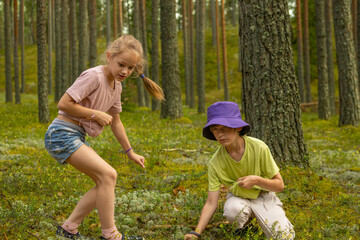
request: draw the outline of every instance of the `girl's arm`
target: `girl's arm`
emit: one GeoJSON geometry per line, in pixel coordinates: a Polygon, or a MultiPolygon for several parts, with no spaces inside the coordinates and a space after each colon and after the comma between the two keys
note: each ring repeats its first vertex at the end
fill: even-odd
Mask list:
{"type": "Polygon", "coordinates": [[[111,124],[112,120],[112,116],[104,112],[84,107],[77,103],[75,101],[69,94],[65,93],[60,100],[58,104],[58,108],[63,111],[73,116],[86,118],[90,118],[94,115],[93,119],[99,123],[100,125],[105,126],[111,124]]]}
{"type": "MultiPolygon", "coordinates": [[[[218,191],[214,192],[208,192],[208,195],[207,200],[201,212],[200,220],[199,221],[197,227],[195,231],[196,232],[200,234],[204,231],[207,225],[214,214],[218,206],[220,192],[218,191]]],[[[195,239],[199,238],[192,234],[186,234],[184,237],[185,240],[195,239]]]]}
{"type": "Polygon", "coordinates": [[[253,175],[246,176],[238,179],[238,185],[246,189],[249,189],[256,185],[264,189],[275,192],[280,192],[284,189],[284,185],[282,177],[280,173],[278,173],[271,179],[266,179],[259,176],[253,175]]]}
{"type": "Polygon", "coordinates": [[[111,128],[114,135],[125,151],[130,150],[127,152],[127,156],[136,163],[140,165],[143,168],[145,168],[144,161],[145,163],[145,158],[142,156],[135,153],[131,147],[124,127],[121,121],[119,114],[109,114],[113,117],[112,118],[111,128]]]}

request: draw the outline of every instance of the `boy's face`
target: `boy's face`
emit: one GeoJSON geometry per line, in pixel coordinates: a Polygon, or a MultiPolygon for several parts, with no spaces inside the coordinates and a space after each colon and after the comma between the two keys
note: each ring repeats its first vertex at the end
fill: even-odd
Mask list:
{"type": "Polygon", "coordinates": [[[236,128],[238,129],[228,127],[221,125],[211,125],[209,128],[210,130],[214,135],[217,141],[223,146],[227,146],[233,143],[239,136],[238,130],[239,131],[243,128],[236,128]]]}

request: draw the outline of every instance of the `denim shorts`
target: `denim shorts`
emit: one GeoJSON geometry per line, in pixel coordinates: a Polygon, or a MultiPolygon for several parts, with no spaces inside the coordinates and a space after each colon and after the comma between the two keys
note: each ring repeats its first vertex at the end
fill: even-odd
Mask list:
{"type": "Polygon", "coordinates": [[[45,147],[49,154],[61,164],[65,164],[68,157],[73,153],[81,146],[84,144],[89,145],[85,140],[86,135],[85,130],[81,127],[71,123],[57,119],[55,119],[49,126],[47,131],[45,135],[45,147]]]}

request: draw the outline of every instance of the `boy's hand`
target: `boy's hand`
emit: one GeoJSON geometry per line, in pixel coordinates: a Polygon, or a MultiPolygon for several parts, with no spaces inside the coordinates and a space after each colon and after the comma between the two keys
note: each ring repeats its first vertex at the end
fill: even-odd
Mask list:
{"type": "Polygon", "coordinates": [[[259,176],[253,175],[248,175],[250,176],[246,176],[238,179],[237,181],[239,186],[246,189],[251,189],[255,184],[256,186],[259,178],[259,176]]]}
{"type": "Polygon", "coordinates": [[[195,235],[191,234],[187,234],[184,236],[184,240],[192,240],[197,239],[199,238],[195,235]]]}

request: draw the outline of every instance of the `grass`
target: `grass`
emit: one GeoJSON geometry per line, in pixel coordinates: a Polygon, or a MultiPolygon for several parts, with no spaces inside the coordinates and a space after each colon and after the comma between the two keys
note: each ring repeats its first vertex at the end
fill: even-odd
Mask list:
{"type": "MultiPolygon", "coordinates": [[[[116,223],[121,231],[145,235],[147,239],[179,239],[196,224],[207,194],[207,183],[206,164],[216,148],[216,144],[203,138],[201,132],[206,116],[184,106],[184,118],[177,120],[159,119],[159,112],[152,112],[147,109],[128,106],[121,116],[134,150],[146,157],[146,171],[128,161],[109,128],[105,129],[104,133],[95,139],[88,138],[90,145],[118,171],[118,177],[116,191],[116,223]]],[[[93,187],[92,181],[69,166],[61,166],[52,159],[44,148],[43,137],[48,124],[37,123],[37,96],[24,93],[22,105],[0,103],[1,126],[0,155],[0,204],[0,235],[9,239],[52,239],[56,225],[64,221],[86,189],[93,187]]],[[[307,170],[294,167],[286,167],[281,170],[287,188],[277,196],[282,200],[287,215],[295,227],[297,239],[359,239],[360,152],[360,129],[353,127],[337,127],[337,116],[327,121],[320,120],[312,113],[303,113],[303,125],[306,142],[310,156],[311,168],[307,170]]],[[[223,223],[222,210],[224,202],[222,197],[219,208],[204,235],[203,239],[235,239],[231,234],[232,226],[223,223]]],[[[82,233],[94,237],[100,235],[100,228],[96,210],[86,218],[81,227],[82,233]]],[[[254,227],[244,234],[243,239],[265,239],[255,221],[254,227]]],[[[51,118],[55,118],[56,112],[55,105],[50,104],[51,118]]]]}
{"type": "MultiPolygon", "coordinates": [[[[184,106],[184,117],[178,120],[160,119],[159,112],[153,112],[145,108],[137,108],[133,102],[135,90],[127,88],[124,97],[124,111],[121,116],[133,148],[146,157],[146,170],[143,170],[127,160],[126,156],[108,127],[98,138],[88,140],[93,148],[117,170],[118,174],[116,193],[116,224],[121,231],[131,233],[142,234],[148,239],[180,239],[197,224],[199,215],[207,195],[207,162],[217,148],[216,144],[203,138],[201,132],[206,116],[184,106]]],[[[36,84],[36,46],[26,46],[26,92],[22,96],[22,105],[0,103],[0,238],[9,239],[54,239],[54,232],[57,225],[65,220],[79,199],[93,184],[91,180],[68,165],[62,167],[52,159],[44,148],[43,137],[48,125],[38,123],[36,84]]],[[[360,239],[360,203],[360,127],[337,127],[338,115],[327,121],[319,120],[316,114],[305,111],[302,116],[303,129],[311,166],[308,170],[288,166],[280,170],[286,185],[285,190],[278,195],[284,204],[284,209],[295,228],[297,239],[360,239]]],[[[208,105],[223,98],[223,92],[216,87],[217,68],[215,62],[216,52],[207,36],[206,45],[206,100],[208,105]]],[[[223,189],[218,209],[210,223],[209,227],[203,235],[203,239],[236,239],[232,234],[233,227],[225,223],[222,213],[226,189],[223,189]]],[[[231,100],[240,103],[240,75],[237,71],[237,41],[228,41],[228,68],[231,100]]],[[[95,238],[100,235],[100,224],[95,210],[84,221],[80,229],[83,234],[95,238]]],[[[265,239],[255,220],[250,228],[241,239],[265,239]]],[[[3,73],[0,77],[0,99],[4,99],[5,78],[3,73]]],[[[53,103],[53,96],[49,96],[51,119],[56,116],[56,107],[53,103]]],[[[227,32],[227,39],[236,39],[238,30],[229,28],[227,32]]],[[[4,62],[4,52],[0,49],[0,64],[4,62]]],[[[179,45],[180,65],[182,60],[182,46],[179,45]]],[[[181,80],[185,74],[180,66],[181,80]]],[[[104,46],[102,38],[98,46],[104,46]]],[[[99,53],[103,51],[103,47],[98,47],[99,53]]]]}

